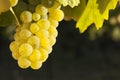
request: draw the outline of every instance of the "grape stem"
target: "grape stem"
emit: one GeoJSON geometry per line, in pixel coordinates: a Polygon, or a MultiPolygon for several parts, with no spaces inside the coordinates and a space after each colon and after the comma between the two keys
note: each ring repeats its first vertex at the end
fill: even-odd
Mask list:
{"type": "Polygon", "coordinates": [[[20,26],[20,25],[19,21],[12,8],[11,6],[10,9],[10,10],[14,16],[18,26],[20,26]]]}

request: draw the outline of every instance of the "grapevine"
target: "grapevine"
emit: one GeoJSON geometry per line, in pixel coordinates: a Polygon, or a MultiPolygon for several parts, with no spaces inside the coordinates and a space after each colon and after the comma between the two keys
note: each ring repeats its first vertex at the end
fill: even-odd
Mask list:
{"type": "MultiPolygon", "coordinates": [[[[19,67],[23,68],[24,69],[31,67],[32,69],[36,70],[41,68],[43,63],[47,60],[53,48],[52,48],[55,44],[56,43],[56,39],[58,35],[57,27],[59,26],[59,22],[63,20],[71,20],[71,19],[77,22],[76,25],[77,29],[78,27],[81,33],[85,31],[93,22],[98,30],[103,24],[104,20],[106,20],[108,19],[109,11],[110,10],[115,8],[119,0],[110,0],[108,3],[102,4],[107,6],[106,7],[105,9],[101,6],[99,6],[103,3],[102,1],[94,0],[25,0],[27,1],[21,0],[1,0],[0,6],[0,15],[4,14],[5,13],[10,10],[14,16],[14,18],[13,22],[15,23],[16,27],[14,35],[14,40],[11,42],[9,47],[10,47],[12,57],[17,61],[19,67]],[[23,7],[22,8],[18,10],[19,6],[23,7]],[[1,4],[2,2],[4,5],[1,4]]],[[[8,24],[12,26],[12,22],[8,24]]],[[[1,26],[4,24],[0,24],[1,26]]],[[[1,16],[0,18],[1,20],[1,16]]]]}

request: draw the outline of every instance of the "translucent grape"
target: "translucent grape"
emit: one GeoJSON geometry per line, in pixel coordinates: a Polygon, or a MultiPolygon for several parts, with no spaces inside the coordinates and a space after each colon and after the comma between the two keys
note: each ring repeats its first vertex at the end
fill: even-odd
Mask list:
{"type": "Polygon", "coordinates": [[[32,54],[33,48],[29,43],[23,43],[19,48],[19,53],[21,56],[26,57],[30,56],[32,54]]]}
{"type": "Polygon", "coordinates": [[[40,46],[40,41],[39,37],[35,36],[31,36],[28,40],[27,43],[31,44],[32,47],[36,49],[38,49],[40,46]]]}
{"type": "Polygon", "coordinates": [[[41,17],[40,14],[36,13],[34,13],[32,14],[32,18],[34,21],[38,21],[40,18],[41,17]]]}
{"type": "Polygon", "coordinates": [[[46,19],[41,19],[36,23],[39,25],[40,29],[46,29],[47,30],[50,26],[50,22],[46,19]]]}
{"type": "Polygon", "coordinates": [[[64,14],[62,10],[57,9],[53,11],[52,10],[49,14],[49,17],[57,21],[59,21],[63,20],[64,16],[64,14]]]}
{"type": "Polygon", "coordinates": [[[30,23],[32,20],[32,13],[29,11],[24,11],[20,14],[20,18],[23,23],[30,23]]]}
{"type": "Polygon", "coordinates": [[[16,6],[18,2],[18,0],[9,0],[10,3],[12,7],[16,6]]]}
{"type": "Polygon", "coordinates": [[[52,51],[52,46],[50,44],[45,47],[41,47],[44,48],[47,52],[49,55],[52,51]]]}
{"type": "Polygon", "coordinates": [[[12,52],[12,56],[15,60],[19,60],[18,59],[20,56],[19,52],[12,52]]]}
{"type": "Polygon", "coordinates": [[[41,45],[40,46],[44,48],[47,48],[45,47],[49,46],[50,42],[48,38],[44,37],[45,38],[41,38],[41,45]]]}
{"type": "Polygon", "coordinates": [[[31,64],[31,62],[26,58],[21,56],[21,57],[18,58],[18,63],[19,67],[24,68],[22,69],[28,68],[31,64]]]}
{"type": "Polygon", "coordinates": [[[36,34],[36,37],[37,35],[40,39],[45,37],[48,38],[49,36],[49,32],[47,30],[41,29],[43,30],[39,30],[36,34]]]}
{"type": "Polygon", "coordinates": [[[54,27],[58,27],[59,24],[58,21],[51,19],[49,19],[50,25],[54,27]]]}
{"type": "Polygon", "coordinates": [[[18,42],[14,41],[13,40],[10,44],[10,49],[12,52],[16,52],[17,51],[20,44],[18,42]]]}
{"type": "Polygon", "coordinates": [[[42,64],[42,62],[40,61],[35,61],[31,63],[31,68],[35,70],[36,70],[40,68],[41,68],[42,64]]]}
{"type": "Polygon", "coordinates": [[[35,11],[41,15],[46,15],[48,13],[48,9],[42,5],[40,4],[36,6],[35,11]]]}
{"type": "Polygon", "coordinates": [[[40,61],[45,62],[47,59],[49,55],[47,51],[43,48],[41,48],[39,49],[41,54],[41,58],[40,61]]]}
{"type": "Polygon", "coordinates": [[[20,32],[20,36],[22,39],[26,39],[30,37],[32,33],[28,30],[26,29],[22,29],[20,32]]]}
{"type": "Polygon", "coordinates": [[[56,37],[58,34],[58,32],[56,28],[52,26],[51,25],[49,29],[48,29],[50,37],[51,36],[52,36],[56,37]]]}
{"type": "Polygon", "coordinates": [[[48,19],[48,15],[46,13],[45,15],[41,15],[41,19],[48,19]]]}
{"type": "Polygon", "coordinates": [[[34,34],[39,31],[39,27],[37,23],[32,23],[30,26],[30,31],[34,34]]]}
{"type": "Polygon", "coordinates": [[[49,37],[50,45],[51,46],[53,46],[56,42],[56,37],[52,36],[49,37]]]}
{"type": "Polygon", "coordinates": [[[32,53],[29,57],[31,61],[35,61],[40,60],[41,56],[41,54],[39,50],[35,49],[34,49],[32,53]]]}

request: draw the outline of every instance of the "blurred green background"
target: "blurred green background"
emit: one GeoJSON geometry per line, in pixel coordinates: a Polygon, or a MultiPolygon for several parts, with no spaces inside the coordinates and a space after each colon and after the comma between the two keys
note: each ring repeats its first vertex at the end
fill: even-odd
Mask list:
{"type": "Polygon", "coordinates": [[[9,49],[9,45],[12,39],[14,31],[15,28],[11,26],[7,27],[4,27],[0,28],[0,80],[120,80],[120,7],[118,6],[114,11],[110,11],[110,17],[108,21],[105,21],[103,27],[99,30],[97,31],[93,23],[84,34],[80,34],[78,29],[75,28],[75,22],[73,21],[64,21],[60,22],[60,24],[58,28],[59,34],[57,38],[57,41],[53,48],[53,50],[48,59],[43,65],[41,69],[38,70],[26,69],[25,70],[18,67],[17,62],[11,57],[11,53],[9,49]]]}

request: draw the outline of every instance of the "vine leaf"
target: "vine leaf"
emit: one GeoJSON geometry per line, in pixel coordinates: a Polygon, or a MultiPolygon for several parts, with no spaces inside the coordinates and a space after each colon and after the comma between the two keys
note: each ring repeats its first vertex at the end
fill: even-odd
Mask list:
{"type": "Polygon", "coordinates": [[[8,11],[10,7],[10,3],[9,0],[0,0],[0,15],[3,11],[4,12],[8,11]]]}
{"type": "Polygon", "coordinates": [[[105,1],[101,0],[88,0],[88,2],[85,9],[84,10],[82,14],[79,18],[77,22],[76,27],[79,28],[81,33],[83,33],[88,27],[89,26],[93,23],[94,23],[97,29],[101,28],[105,19],[107,20],[108,19],[109,11],[110,9],[114,9],[115,8],[118,1],[119,0],[103,0],[105,1]]]}

